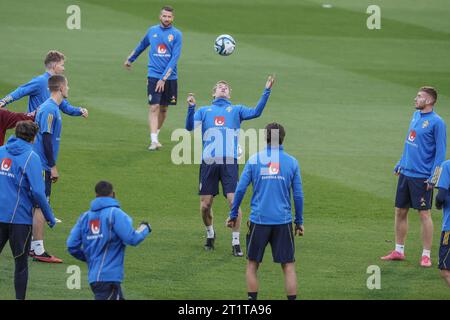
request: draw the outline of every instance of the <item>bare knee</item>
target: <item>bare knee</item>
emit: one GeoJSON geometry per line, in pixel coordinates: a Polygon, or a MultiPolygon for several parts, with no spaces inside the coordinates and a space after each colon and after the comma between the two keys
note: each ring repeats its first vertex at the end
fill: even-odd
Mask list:
{"type": "Polygon", "coordinates": [[[421,219],[422,220],[426,220],[431,219],[431,213],[428,209],[427,211],[419,211],[419,215],[421,219]]]}
{"type": "Polygon", "coordinates": [[[450,270],[441,270],[440,274],[442,278],[446,281],[448,286],[450,287],[450,270]]]}
{"type": "Polygon", "coordinates": [[[406,208],[395,208],[395,215],[400,218],[404,218],[403,219],[407,217],[408,211],[410,209],[406,208]]]}
{"type": "Polygon", "coordinates": [[[212,206],[212,201],[208,200],[210,199],[206,199],[201,201],[201,210],[203,214],[209,214],[211,210],[212,206]]]}
{"type": "Polygon", "coordinates": [[[153,113],[159,113],[160,111],[160,106],[158,105],[149,105],[150,112],[153,113]]]}

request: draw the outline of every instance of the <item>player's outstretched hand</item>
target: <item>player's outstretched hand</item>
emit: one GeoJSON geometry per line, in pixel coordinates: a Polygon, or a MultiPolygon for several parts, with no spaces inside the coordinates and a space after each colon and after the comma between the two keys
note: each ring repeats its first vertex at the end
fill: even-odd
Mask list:
{"type": "Polygon", "coordinates": [[[304,226],[300,224],[295,224],[295,235],[302,236],[304,235],[304,226]]]}
{"type": "Polygon", "coordinates": [[[267,89],[271,89],[275,81],[275,75],[269,75],[269,76],[266,83],[265,88],[267,89]]]}
{"type": "Polygon", "coordinates": [[[6,101],[2,100],[0,100],[0,108],[2,108],[6,105],[6,101]]]}
{"type": "Polygon", "coordinates": [[[142,221],[139,225],[138,229],[136,230],[138,233],[142,233],[146,227],[148,230],[150,234],[152,230],[150,224],[148,222],[144,221],[142,221]]]}
{"type": "Polygon", "coordinates": [[[230,228],[234,228],[236,224],[236,218],[233,218],[233,219],[229,217],[228,217],[226,221],[226,226],[230,228]]]}
{"type": "Polygon", "coordinates": [[[196,102],[195,97],[193,93],[188,93],[187,101],[188,105],[189,106],[191,107],[196,105],[196,102]]]}
{"type": "Polygon", "coordinates": [[[128,70],[131,70],[131,62],[127,59],[124,63],[124,67],[128,70]]]}
{"type": "Polygon", "coordinates": [[[84,118],[88,118],[88,109],[84,108],[81,108],[80,110],[82,114],[80,115],[84,118]]]}

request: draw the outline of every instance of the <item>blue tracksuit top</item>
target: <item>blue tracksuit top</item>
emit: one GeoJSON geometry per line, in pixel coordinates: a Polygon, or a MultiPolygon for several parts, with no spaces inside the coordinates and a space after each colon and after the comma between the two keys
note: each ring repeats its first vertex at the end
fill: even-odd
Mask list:
{"type": "Polygon", "coordinates": [[[231,158],[237,159],[239,131],[242,121],[259,117],[262,113],[265,107],[271,92],[271,89],[265,89],[256,107],[250,108],[243,105],[232,105],[230,101],[224,98],[220,98],[213,100],[212,105],[202,107],[195,111],[195,106],[189,106],[186,121],[185,127],[188,131],[192,131],[196,127],[201,126],[203,147],[202,159],[206,160],[208,159],[231,158]]]}
{"type": "Polygon", "coordinates": [[[406,138],[403,152],[400,160],[397,164],[400,168],[400,172],[406,176],[416,178],[422,178],[427,179],[432,184],[436,184],[440,169],[441,163],[445,160],[446,150],[446,126],[442,118],[433,111],[428,113],[423,113],[416,111],[413,115],[406,138]]]}
{"type": "Polygon", "coordinates": [[[252,156],[247,162],[239,181],[230,213],[230,218],[237,218],[238,214],[238,210],[245,194],[246,190],[251,182],[253,186],[253,195],[251,201],[251,208],[250,221],[256,224],[271,225],[287,224],[292,222],[291,197],[291,189],[293,197],[295,209],[295,224],[303,224],[303,195],[300,168],[297,160],[284,151],[282,146],[274,147],[270,147],[252,156]]]}
{"type": "MultiPolygon", "coordinates": [[[[20,99],[25,96],[29,96],[28,107],[28,112],[32,112],[36,110],[43,102],[50,98],[50,92],[48,88],[48,80],[51,76],[49,72],[45,72],[45,73],[32,79],[31,81],[19,87],[4,98],[3,98],[8,104],[12,102],[20,99]]],[[[65,98],[59,107],[62,112],[69,115],[74,116],[81,116],[82,114],[80,108],[72,106],[65,98]]]]}
{"type": "Polygon", "coordinates": [[[120,204],[116,199],[109,197],[99,197],[92,201],[90,210],[82,214],[73,228],[67,240],[67,245],[69,253],[76,258],[82,261],[86,261],[88,265],[88,279],[89,283],[98,282],[122,282],[124,275],[124,258],[126,245],[136,246],[144,240],[149,233],[148,227],[140,233],[133,229],[132,220],[125,212],[120,209],[120,204]]]}
{"type": "Polygon", "coordinates": [[[0,222],[5,223],[32,225],[33,221],[32,212],[34,204],[38,204],[50,226],[55,225],[55,219],[52,211],[46,199],[44,183],[42,176],[42,169],[40,157],[32,150],[32,144],[18,138],[11,136],[4,147],[0,147],[0,222]]]}
{"type": "Polygon", "coordinates": [[[37,113],[35,118],[35,122],[39,125],[39,131],[36,137],[36,141],[34,145],[34,149],[36,153],[40,156],[42,163],[43,168],[47,171],[51,169],[49,165],[44,151],[43,134],[48,132],[51,136],[53,148],[53,158],[56,164],[57,162],[59,152],[62,128],[62,119],[57,103],[52,99],[50,98],[42,104],[37,113]]]}
{"type": "MultiPolygon", "coordinates": [[[[450,190],[450,160],[448,160],[444,162],[443,161],[441,174],[438,181],[437,186],[439,188],[450,190]]],[[[442,231],[450,231],[450,193],[448,193],[444,203],[443,210],[443,214],[442,231]]]]}
{"type": "Polygon", "coordinates": [[[177,63],[181,53],[182,43],[182,34],[179,30],[172,26],[165,28],[159,24],[149,28],[149,29],[128,60],[133,63],[143,51],[149,46],[148,78],[149,77],[160,79],[166,76],[168,80],[177,80],[177,63]],[[171,73],[167,76],[167,75],[171,68],[171,73]]]}

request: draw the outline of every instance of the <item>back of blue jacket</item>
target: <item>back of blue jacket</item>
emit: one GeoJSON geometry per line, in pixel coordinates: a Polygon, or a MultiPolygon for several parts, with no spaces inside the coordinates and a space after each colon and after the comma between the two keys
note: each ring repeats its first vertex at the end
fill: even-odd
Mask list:
{"type": "Polygon", "coordinates": [[[246,190],[251,182],[253,186],[253,195],[251,201],[251,208],[250,221],[257,224],[272,225],[292,223],[291,192],[292,191],[295,209],[295,223],[299,224],[303,224],[303,195],[301,177],[298,162],[295,158],[284,152],[283,146],[269,148],[251,157],[246,164],[240,179],[236,190],[230,217],[235,219],[238,215],[238,209],[245,194],[246,190]]]}
{"type": "Polygon", "coordinates": [[[32,216],[33,204],[38,204],[42,210],[47,221],[48,221],[52,227],[55,223],[53,213],[47,201],[44,190],[44,182],[42,176],[42,168],[40,158],[36,153],[32,151],[32,144],[12,136],[4,146],[0,148],[0,222],[6,223],[32,225],[33,220],[32,216]]]}
{"type": "Polygon", "coordinates": [[[67,242],[69,253],[79,260],[86,261],[88,265],[88,279],[89,283],[98,282],[122,282],[124,275],[124,258],[126,245],[131,245],[135,246],[142,242],[149,233],[149,231],[146,227],[143,232],[138,232],[133,229],[132,220],[125,212],[120,209],[119,202],[113,198],[107,197],[99,197],[92,201],[90,210],[86,213],[82,214],[71,232],[67,242]]]}

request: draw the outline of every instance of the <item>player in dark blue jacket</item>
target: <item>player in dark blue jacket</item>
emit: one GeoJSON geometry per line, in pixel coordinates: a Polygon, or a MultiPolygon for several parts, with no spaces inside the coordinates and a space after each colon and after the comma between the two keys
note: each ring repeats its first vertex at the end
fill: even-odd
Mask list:
{"type": "Polygon", "coordinates": [[[238,184],[227,225],[233,227],[237,221],[239,208],[248,187],[251,183],[253,187],[253,195],[251,201],[250,223],[247,238],[247,253],[248,261],[246,274],[249,300],[256,300],[258,288],[257,272],[259,265],[262,261],[265,249],[268,243],[271,243],[273,261],[281,264],[285,278],[285,287],[288,299],[292,300],[296,299],[297,285],[295,266],[295,255],[294,234],[292,228],[291,189],[295,210],[295,233],[303,236],[303,195],[300,168],[297,160],[285,152],[282,145],[285,137],[285,130],[280,124],[272,123],[266,126],[267,148],[251,157],[246,164],[238,184]]]}
{"type": "MultiPolygon", "coordinates": [[[[213,88],[213,100],[212,105],[202,107],[195,111],[196,102],[192,93],[188,97],[188,110],[185,127],[189,132],[201,126],[203,146],[202,159],[199,177],[199,189],[201,212],[207,235],[205,249],[210,250],[214,249],[215,235],[213,224],[212,204],[214,198],[219,192],[219,180],[222,185],[223,195],[227,198],[230,208],[234,198],[234,193],[237,185],[239,172],[238,161],[238,139],[241,122],[259,117],[262,113],[269,97],[274,80],[274,76],[269,76],[262,96],[254,109],[241,105],[234,105],[230,103],[231,89],[228,83],[220,80],[213,88]]],[[[236,223],[232,230],[232,255],[239,257],[243,255],[240,245],[240,223],[242,215],[240,211],[236,223]]]]}
{"type": "Polygon", "coordinates": [[[436,197],[436,209],[443,209],[442,227],[442,231],[440,240],[439,259],[439,264],[438,266],[441,271],[441,276],[450,287],[450,192],[449,194],[450,186],[450,160],[446,160],[442,165],[442,169],[440,177],[437,184],[438,189],[438,193],[436,197]]]}
{"type": "MultiPolygon", "coordinates": [[[[19,87],[2,99],[0,101],[0,108],[5,106],[26,96],[29,96],[28,105],[28,112],[33,112],[45,101],[50,97],[50,92],[48,88],[48,79],[53,75],[64,74],[64,63],[65,59],[64,55],[60,52],[53,50],[47,53],[44,63],[47,71],[43,74],[34,78],[29,82],[19,87]]],[[[71,116],[82,116],[86,118],[88,115],[87,109],[79,107],[74,107],[64,98],[59,106],[59,107],[62,112],[71,116]]]]}
{"type": "Polygon", "coordinates": [[[124,65],[127,69],[131,69],[131,65],[146,48],[150,46],[149,53],[147,91],[149,107],[149,112],[148,119],[151,135],[150,151],[156,150],[162,147],[158,139],[158,135],[163,124],[167,116],[168,105],[176,105],[177,101],[177,64],[181,53],[182,43],[182,33],[172,25],[174,17],[173,8],[169,6],[164,6],[161,10],[159,18],[160,24],[150,27],[142,40],[126,60],[124,65]]]}
{"type": "Polygon", "coordinates": [[[124,263],[125,249],[127,245],[136,246],[144,240],[151,231],[150,225],[146,222],[141,222],[137,230],[133,229],[132,220],[125,212],[120,209],[120,203],[116,200],[111,183],[101,180],[95,187],[96,199],[92,201],[90,210],[82,214],[73,228],[67,240],[67,245],[69,253],[76,258],[88,263],[88,280],[97,300],[116,300],[123,299],[121,286],[124,276],[124,263]]]}
{"type": "Polygon", "coordinates": [[[415,99],[415,106],[416,110],[411,121],[405,141],[404,148],[401,158],[394,169],[394,174],[399,176],[395,204],[395,237],[396,245],[394,250],[380,259],[385,260],[405,260],[404,248],[408,227],[408,220],[407,216],[409,208],[418,209],[422,225],[423,250],[420,265],[426,267],[431,267],[431,251],[433,231],[433,223],[431,217],[432,191],[437,181],[446,153],[446,126],[443,120],[434,110],[434,106],[437,100],[437,91],[431,87],[421,87],[415,99]]]}
{"type": "Polygon", "coordinates": [[[33,219],[32,213],[33,209],[33,204],[37,203],[42,209],[47,224],[52,228],[55,224],[55,218],[45,196],[41,162],[39,157],[32,149],[32,145],[39,128],[33,121],[22,121],[17,124],[15,131],[15,137],[10,137],[6,145],[0,148],[0,253],[8,240],[15,260],[15,272],[14,281],[16,293],[16,299],[25,299],[28,277],[28,252],[30,247],[33,219]]]}

